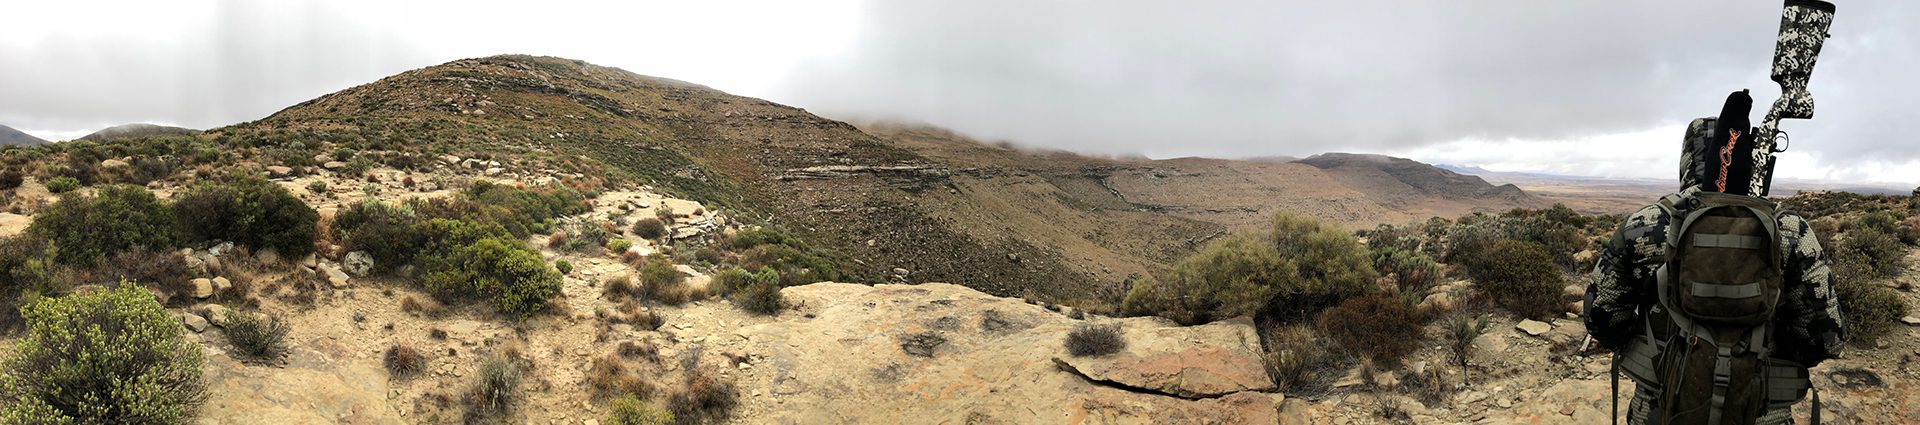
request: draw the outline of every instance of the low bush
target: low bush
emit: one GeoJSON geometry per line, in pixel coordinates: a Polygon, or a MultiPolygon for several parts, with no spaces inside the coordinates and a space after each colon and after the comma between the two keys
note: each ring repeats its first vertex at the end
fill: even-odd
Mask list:
{"type": "Polygon", "coordinates": [[[787,233],[764,227],[742,231],[721,241],[721,245],[727,249],[741,253],[739,267],[751,270],[771,268],[781,275],[781,284],[787,286],[837,280],[841,277],[828,252],[822,251],[787,233]]]}
{"type": "Polygon", "coordinates": [[[234,175],[223,179],[200,183],[175,196],[172,208],[189,242],[212,241],[229,241],[258,250],[270,248],[289,258],[300,258],[313,251],[318,213],[285,188],[258,175],[234,175]]]}
{"type": "Polygon", "coordinates": [[[652,240],[657,240],[667,235],[667,228],[665,224],[662,220],[655,218],[646,218],[636,221],[633,225],[631,230],[634,235],[643,239],[652,240]]]}
{"type": "Polygon", "coordinates": [[[107,272],[112,274],[114,278],[150,285],[168,295],[169,299],[186,299],[193,289],[190,282],[195,272],[190,269],[184,256],[176,251],[157,251],[141,246],[128,250],[114,253],[106,263],[107,272]]]}
{"type": "Polygon", "coordinates": [[[670,395],[667,401],[668,409],[680,423],[713,423],[724,422],[738,403],[738,390],[732,382],[722,380],[714,373],[699,366],[697,352],[682,361],[688,365],[683,386],[670,395]]]}
{"type": "Polygon", "coordinates": [[[655,258],[640,268],[638,274],[639,280],[636,295],[644,299],[660,301],[678,305],[671,299],[678,297],[681,302],[685,302],[684,289],[686,276],[675,267],[670,260],[663,258],[655,258]]]}
{"type": "Polygon", "coordinates": [[[372,200],[351,205],[333,218],[333,232],[338,235],[346,251],[366,251],[375,261],[375,265],[383,271],[391,270],[401,265],[414,264],[416,254],[424,250],[427,239],[420,232],[425,220],[410,207],[372,200]]]}
{"type": "Polygon", "coordinates": [[[9,331],[24,324],[19,319],[20,307],[42,297],[57,297],[67,294],[71,287],[71,282],[78,280],[76,269],[56,262],[57,249],[41,238],[29,234],[0,238],[0,332],[9,331]]]}
{"type": "Polygon", "coordinates": [[[1846,233],[1836,248],[1835,257],[1854,257],[1862,267],[1850,268],[1846,277],[1857,280],[1874,280],[1890,278],[1895,276],[1905,269],[1907,248],[1898,239],[1881,228],[1893,226],[1890,222],[1884,226],[1858,225],[1846,233]]]}
{"type": "Polygon", "coordinates": [[[1859,280],[1837,280],[1834,284],[1834,291],[1847,327],[1849,341],[1857,345],[1870,346],[1875,341],[1901,326],[1900,319],[1906,315],[1909,310],[1909,306],[1904,298],[1896,291],[1874,282],[1859,280]]]}
{"type": "Polygon", "coordinates": [[[1448,320],[1446,328],[1447,346],[1454,362],[1458,365],[1465,367],[1469,364],[1472,346],[1475,340],[1487,331],[1490,323],[1486,316],[1472,318],[1462,315],[1448,320]]]}
{"type": "Polygon", "coordinates": [[[30,330],[5,361],[5,374],[0,376],[0,423],[188,423],[206,396],[201,346],[187,339],[179,320],[162,308],[151,295],[137,285],[122,283],[113,289],[59,298],[42,298],[21,309],[30,330]]]}
{"type": "Polygon", "coordinates": [[[1508,239],[1494,241],[1473,263],[1467,264],[1468,272],[1482,291],[1501,307],[1521,316],[1538,319],[1548,317],[1560,311],[1563,305],[1560,301],[1564,278],[1559,267],[1555,265],[1545,248],[1535,243],[1508,239]]]}
{"type": "MultiPolygon", "coordinates": [[[[443,247],[435,249],[431,257],[425,260],[423,285],[438,296],[445,298],[483,297],[502,313],[517,317],[523,317],[543,308],[547,300],[560,292],[561,275],[547,264],[538,253],[515,240],[495,236],[482,238],[449,250],[443,247]]],[[[464,238],[456,233],[440,233],[453,241],[464,238]]]]}
{"type": "Polygon", "coordinates": [[[58,249],[58,261],[69,265],[92,266],[104,259],[108,253],[123,251],[138,247],[165,250],[175,247],[181,239],[172,212],[148,190],[133,186],[115,185],[101,188],[95,197],[69,195],[39,214],[28,227],[27,232],[52,242],[58,249]]]}
{"type": "Polygon", "coordinates": [[[521,378],[520,366],[517,361],[508,356],[496,354],[485,359],[480,366],[477,381],[466,395],[468,423],[493,422],[494,419],[510,415],[516,407],[521,397],[518,392],[521,378]]]}
{"type": "Polygon", "coordinates": [[[1389,249],[1374,252],[1374,263],[1376,270],[1382,275],[1393,276],[1399,291],[1403,293],[1422,293],[1436,284],[1444,275],[1442,265],[1418,251],[1395,248],[1389,249]]]}
{"type": "Polygon", "coordinates": [[[655,391],[654,385],[644,379],[638,372],[627,366],[620,357],[610,356],[594,360],[586,373],[585,381],[595,399],[601,399],[628,396],[647,398],[655,391]]]}
{"type": "Polygon", "coordinates": [[[236,313],[230,315],[224,325],[226,338],[242,356],[259,361],[275,361],[289,351],[284,339],[290,328],[288,324],[276,317],[266,317],[253,313],[236,313]]]}
{"type": "Polygon", "coordinates": [[[22,172],[15,168],[10,167],[0,172],[0,190],[13,190],[23,185],[24,181],[24,176],[22,172]]]}
{"type": "Polygon", "coordinates": [[[1289,325],[1267,328],[1265,335],[1264,365],[1276,385],[1282,389],[1297,392],[1311,389],[1319,385],[1328,371],[1336,369],[1339,358],[1327,348],[1327,341],[1315,333],[1311,326],[1304,325],[1289,325]]]}
{"type": "Polygon", "coordinates": [[[559,274],[564,275],[570,274],[573,269],[573,264],[566,260],[556,260],[553,264],[555,269],[559,274]]]}
{"type": "Polygon", "coordinates": [[[740,268],[732,268],[714,275],[710,281],[708,289],[709,293],[718,296],[727,296],[739,289],[758,283],[764,283],[776,286],[780,280],[779,274],[770,268],[763,268],[757,272],[750,272],[740,268]]]}
{"type": "Polygon", "coordinates": [[[609,405],[609,412],[605,422],[609,425],[666,425],[675,423],[675,417],[670,413],[658,410],[631,395],[627,395],[612,401],[609,405]]]}
{"type": "Polygon", "coordinates": [[[394,344],[384,353],[384,365],[392,377],[397,379],[411,377],[423,371],[429,362],[425,355],[410,346],[402,344],[394,344]]]}
{"type": "Polygon", "coordinates": [[[774,315],[786,307],[786,302],[778,285],[762,282],[756,282],[738,290],[733,294],[732,301],[735,306],[752,313],[760,315],[774,315]]]}
{"type": "Polygon", "coordinates": [[[1079,325],[1067,335],[1064,344],[1069,354],[1076,357],[1095,356],[1101,356],[1116,353],[1125,348],[1126,341],[1118,323],[1104,325],[1084,324],[1079,325]]]}
{"type": "Polygon", "coordinates": [[[52,193],[57,194],[63,194],[78,189],[81,185],[80,181],[72,177],[62,176],[49,179],[44,182],[44,186],[52,193]]]}
{"type": "Polygon", "coordinates": [[[632,246],[632,242],[626,239],[615,239],[608,242],[606,247],[607,251],[616,255],[622,254],[628,251],[632,246]]]}
{"type": "Polygon", "coordinates": [[[1144,279],[1134,284],[1123,302],[1123,308],[1132,314],[1157,314],[1184,324],[1198,324],[1218,319],[1259,313],[1292,320],[1308,317],[1329,305],[1368,289],[1377,275],[1365,249],[1351,236],[1345,232],[1304,217],[1282,214],[1274,218],[1270,228],[1261,232],[1237,234],[1210,244],[1198,253],[1179,262],[1164,280],[1144,279]]]}
{"type": "Polygon", "coordinates": [[[1399,298],[1382,294],[1369,294],[1348,299],[1339,305],[1323,312],[1318,319],[1321,332],[1350,352],[1362,354],[1379,365],[1388,366],[1398,365],[1403,358],[1418,348],[1424,339],[1422,328],[1412,309],[1399,298]]]}

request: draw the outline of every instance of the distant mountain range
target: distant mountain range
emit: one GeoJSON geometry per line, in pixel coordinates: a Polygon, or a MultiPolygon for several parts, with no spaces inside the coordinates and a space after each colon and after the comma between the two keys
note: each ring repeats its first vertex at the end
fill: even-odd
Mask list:
{"type": "Polygon", "coordinates": [[[47,143],[47,141],[4,125],[0,125],[0,146],[26,146],[37,145],[47,143]]]}
{"type": "Polygon", "coordinates": [[[131,138],[170,135],[184,135],[199,134],[198,130],[185,128],[143,123],[134,123],[109,127],[81,137],[76,140],[103,140],[115,138],[131,138]]]}

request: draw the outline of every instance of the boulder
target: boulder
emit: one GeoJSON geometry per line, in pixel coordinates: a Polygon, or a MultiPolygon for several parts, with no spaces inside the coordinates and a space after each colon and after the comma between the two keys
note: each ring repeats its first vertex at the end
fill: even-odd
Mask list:
{"type": "Polygon", "coordinates": [[[228,308],[219,304],[210,304],[197,309],[197,313],[214,325],[224,327],[227,318],[232,311],[228,308]]]}
{"type": "Polygon", "coordinates": [[[505,170],[499,167],[494,167],[492,168],[488,168],[483,171],[484,175],[491,176],[496,176],[502,174],[505,170]]]}
{"type": "Polygon", "coordinates": [[[1416,310],[1424,315],[1442,314],[1451,311],[1455,308],[1455,302],[1450,294],[1445,292],[1441,292],[1428,295],[1416,306],[1416,310]]]}
{"type": "Polygon", "coordinates": [[[279,265],[283,260],[278,251],[272,248],[262,248],[254,253],[254,257],[257,262],[268,265],[279,265]]]}
{"type": "Polygon", "coordinates": [[[211,279],[202,278],[191,279],[189,283],[192,288],[190,295],[197,299],[204,299],[213,295],[215,290],[211,279]]]}
{"type": "Polygon", "coordinates": [[[346,254],[343,259],[344,270],[351,275],[357,277],[363,277],[367,276],[373,272],[375,264],[373,259],[370,254],[364,251],[354,251],[346,254]]]}
{"type": "Polygon", "coordinates": [[[1541,336],[1552,330],[1552,326],[1548,323],[1526,319],[1516,324],[1514,328],[1526,333],[1531,336],[1541,336]]]}
{"type": "Polygon", "coordinates": [[[236,246],[231,242],[222,242],[210,248],[208,248],[206,252],[210,255],[216,257],[223,256],[230,252],[236,246]]]}
{"type": "Polygon", "coordinates": [[[1569,298],[1583,298],[1585,295],[1585,288],[1579,285],[1568,285],[1563,288],[1563,296],[1569,298]]]}
{"type": "Polygon", "coordinates": [[[1911,316],[1906,316],[1900,319],[1901,322],[1907,325],[1920,326],[1920,316],[1913,316],[1909,315],[1911,316]]]}
{"type": "Polygon", "coordinates": [[[229,290],[233,287],[231,280],[223,276],[211,278],[210,282],[212,289],[215,293],[224,292],[229,290]]]}
{"type": "Polygon", "coordinates": [[[350,278],[350,276],[339,268],[331,264],[322,263],[318,266],[318,270],[329,282],[334,288],[341,288],[346,286],[350,278]]]}
{"type": "Polygon", "coordinates": [[[266,167],[267,174],[271,178],[282,178],[290,176],[292,172],[292,168],[285,166],[274,165],[266,167]]]}
{"type": "Polygon", "coordinates": [[[347,163],[339,161],[329,161],[322,164],[322,167],[329,170],[337,170],[345,167],[347,163]]]}
{"type": "Polygon", "coordinates": [[[197,314],[187,313],[180,313],[180,324],[187,327],[187,330],[198,333],[207,331],[207,319],[197,314]]]}
{"type": "Polygon", "coordinates": [[[102,168],[124,168],[130,166],[127,162],[117,159],[107,159],[100,162],[99,166],[102,168]]]}

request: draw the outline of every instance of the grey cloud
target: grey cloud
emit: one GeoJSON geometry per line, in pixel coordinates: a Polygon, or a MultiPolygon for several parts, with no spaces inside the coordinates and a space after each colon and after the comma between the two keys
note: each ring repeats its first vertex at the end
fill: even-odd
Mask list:
{"type": "MultiPolygon", "coordinates": [[[[1453,2],[1359,0],[1326,2],[1218,1],[1193,2],[1111,1],[1042,2],[986,0],[961,2],[886,1],[869,4],[860,42],[843,57],[824,58],[800,69],[778,98],[833,115],[919,119],[993,138],[1092,152],[1233,156],[1308,154],[1330,150],[1390,150],[1466,137],[1548,139],[1644,130],[1714,113],[1728,91],[1751,87],[1764,102],[1778,91],[1766,76],[1780,3],[1724,0],[1699,2],[1648,1],[1580,2],[1514,0],[1453,2]]],[[[1806,140],[1799,147],[1834,157],[1913,158],[1920,150],[1899,143],[1894,124],[1919,118],[1890,94],[1915,92],[1916,34],[1908,27],[1920,17],[1905,1],[1841,2],[1834,37],[1814,78],[1818,119],[1786,127],[1806,140]]]]}
{"type": "Polygon", "coordinates": [[[307,3],[218,2],[206,28],[158,17],[144,24],[140,31],[154,36],[125,39],[53,38],[28,46],[0,46],[0,99],[0,123],[23,129],[59,130],[92,129],[131,122],[157,121],[197,128],[209,128],[260,118],[277,110],[337,90],[430,63],[427,53],[409,46],[395,34],[357,24],[350,11],[321,8],[307,3]]]}

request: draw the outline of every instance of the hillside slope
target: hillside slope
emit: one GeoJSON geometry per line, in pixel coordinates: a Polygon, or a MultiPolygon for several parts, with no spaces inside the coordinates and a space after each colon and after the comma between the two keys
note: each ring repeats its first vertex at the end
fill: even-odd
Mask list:
{"type": "Polygon", "coordinates": [[[29,146],[47,143],[47,141],[4,125],[0,125],[0,146],[29,146]]]}
{"type": "Polygon", "coordinates": [[[1354,227],[1532,205],[1526,196],[1460,197],[1455,193],[1427,196],[1400,190],[1380,198],[1380,189],[1353,177],[1295,163],[1212,160],[1120,161],[1060,153],[1034,153],[991,147],[944,130],[905,126],[857,127],[763,100],[736,96],[691,83],[651,77],[565,58],[499,56],[464,60],[411,71],[304,102],[257,121],[209,131],[211,136],[262,146],[304,146],[318,142],[360,150],[390,150],[493,160],[540,170],[586,188],[610,181],[636,181],[731,211],[734,216],[787,229],[844,258],[854,280],[878,281],[911,275],[913,281],[952,281],[998,295],[1021,295],[1091,304],[1116,301],[1131,278],[1171,263],[1201,244],[1234,228],[1255,225],[1279,210],[1302,213],[1354,227]]]}

